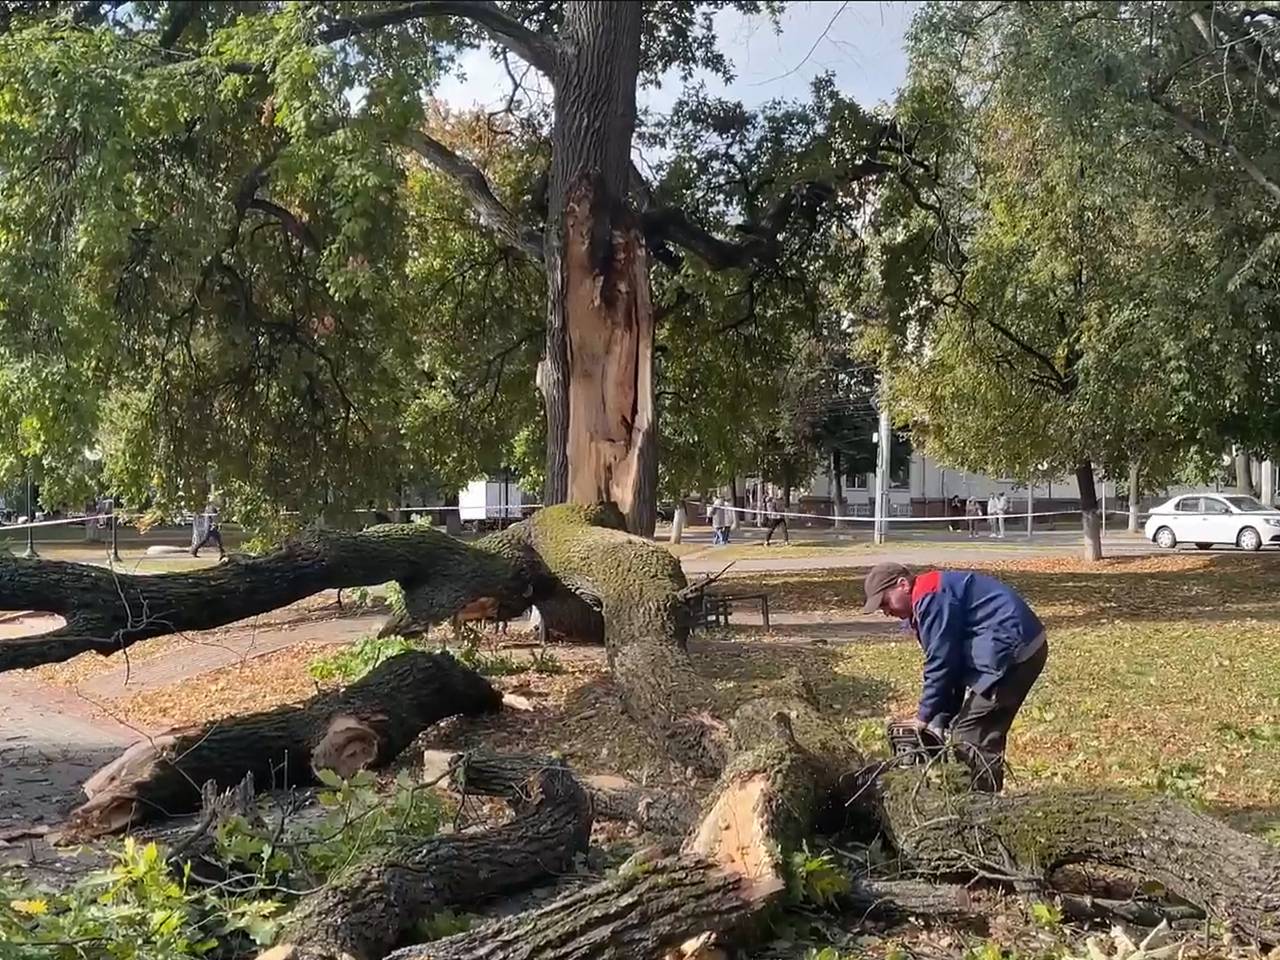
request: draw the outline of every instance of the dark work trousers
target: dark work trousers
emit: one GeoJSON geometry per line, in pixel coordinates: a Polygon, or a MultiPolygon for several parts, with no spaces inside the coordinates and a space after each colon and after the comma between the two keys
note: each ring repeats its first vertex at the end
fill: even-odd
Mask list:
{"type": "Polygon", "coordinates": [[[225,554],[223,543],[219,528],[212,525],[208,531],[200,542],[193,544],[191,552],[193,556],[198,556],[199,550],[211,543],[217,544],[220,556],[225,554]]]}
{"type": "Polygon", "coordinates": [[[772,537],[779,526],[781,526],[784,536],[785,542],[789,544],[789,533],[786,517],[774,517],[767,520],[767,528],[766,537],[764,543],[769,546],[772,537]]]}
{"type": "Polygon", "coordinates": [[[1017,713],[1046,663],[1048,652],[1047,639],[1029,659],[1014,664],[985,696],[971,691],[951,728],[951,738],[957,757],[970,768],[973,778],[973,788],[978,791],[997,792],[1002,789],[1004,777],[1004,758],[1008,734],[1017,713]]]}

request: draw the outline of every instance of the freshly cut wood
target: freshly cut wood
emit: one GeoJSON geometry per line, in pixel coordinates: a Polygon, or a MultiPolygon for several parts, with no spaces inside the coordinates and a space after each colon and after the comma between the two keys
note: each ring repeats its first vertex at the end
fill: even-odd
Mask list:
{"type": "Polygon", "coordinates": [[[677,958],[707,947],[717,934],[738,928],[764,906],[752,894],[760,892],[740,875],[724,871],[707,862],[688,858],[671,858],[652,863],[642,863],[623,874],[559,898],[547,906],[486,924],[465,934],[392,952],[390,960],[649,960],[658,960],[672,951],[677,958]]]}
{"type": "Polygon", "coordinates": [[[304,704],[218,721],[203,727],[184,728],[133,744],[122,756],[89,778],[84,787],[88,801],[72,813],[63,835],[68,839],[81,839],[116,832],[145,819],[193,812],[201,806],[201,785],[211,780],[219,789],[230,789],[251,774],[259,790],[305,785],[314,782],[316,770],[329,769],[347,777],[361,769],[384,765],[398,755],[423,729],[447,717],[495,712],[501,708],[501,695],[480,675],[447,654],[411,651],[392,657],[341,691],[318,696],[304,704]]]}
{"type": "Polygon", "coordinates": [[[1268,943],[1280,943],[1280,847],[1241,832],[1171,799],[1113,792],[1050,790],[1015,796],[947,792],[921,782],[919,774],[900,770],[881,779],[881,807],[884,825],[901,854],[921,873],[969,876],[980,873],[1030,878],[1043,883],[1056,868],[1075,862],[1118,865],[1157,882],[1179,898],[1198,907],[1246,937],[1268,943]]]}
{"type": "Polygon", "coordinates": [[[513,821],[482,832],[439,836],[406,846],[342,878],[301,903],[281,937],[281,945],[261,955],[259,960],[381,960],[419,921],[444,908],[475,902],[489,896],[514,892],[570,869],[575,858],[587,848],[592,824],[591,805],[586,792],[566,768],[553,760],[466,754],[454,771],[454,788],[472,793],[506,797],[517,814],[513,821]]]}

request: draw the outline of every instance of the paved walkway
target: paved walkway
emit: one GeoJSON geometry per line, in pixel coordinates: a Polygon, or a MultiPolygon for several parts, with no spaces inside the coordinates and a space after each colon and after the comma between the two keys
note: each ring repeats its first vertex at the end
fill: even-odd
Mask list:
{"type": "Polygon", "coordinates": [[[138,739],[140,733],[126,727],[71,692],[41,684],[21,674],[0,674],[0,837],[17,825],[59,820],[82,799],[80,784],[95,770],[119,754],[123,748],[138,739]]]}

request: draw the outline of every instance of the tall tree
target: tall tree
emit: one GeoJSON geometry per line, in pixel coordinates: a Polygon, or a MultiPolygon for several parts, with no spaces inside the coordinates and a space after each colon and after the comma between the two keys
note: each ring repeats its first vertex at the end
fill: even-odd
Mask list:
{"type": "MultiPolygon", "coordinates": [[[[1088,556],[1100,555],[1094,473],[1098,465],[1121,476],[1134,455],[1153,478],[1169,471],[1189,449],[1253,429],[1234,410],[1273,391],[1255,356],[1271,338],[1257,316],[1275,308],[1251,283],[1254,307],[1246,312],[1240,280],[1211,269],[1232,248],[1241,257],[1240,232],[1214,214],[1219,200],[1248,183],[1263,190],[1243,205],[1252,209],[1270,193],[1238,155],[1209,142],[1169,112],[1172,96],[1203,96],[1177,69],[1199,70],[1205,53],[1187,46],[1198,34],[1194,5],[1082,3],[1050,5],[931,4],[911,28],[911,75],[900,100],[898,120],[922,162],[919,174],[887,192],[880,207],[876,278],[866,309],[882,311],[869,348],[891,366],[890,387],[900,415],[913,421],[926,444],[952,463],[1027,479],[1038,472],[1073,472],[1080,486],[1088,556]]],[[[1251,129],[1250,143],[1269,151],[1265,136],[1251,129]]],[[[1234,18],[1239,8],[1214,4],[1234,18]]]]}
{"type": "MultiPolygon", "coordinates": [[[[741,145],[740,164],[769,151],[774,167],[744,186],[750,201],[684,205],[679,176],[648,185],[632,166],[637,84],[702,69],[728,76],[729,64],[715,46],[714,3],[290,3],[15,4],[0,39],[0,73],[9,92],[0,165],[15,172],[0,191],[0,235],[8,251],[3,310],[7,369],[22,369],[26,396],[5,415],[10,430],[50,463],[95,440],[106,412],[117,425],[150,421],[152,456],[168,488],[175,476],[205,476],[216,461],[223,481],[258,490],[260,476],[289,477],[266,496],[306,508],[373,462],[386,471],[370,483],[385,490],[413,459],[398,437],[405,402],[424,410],[393,358],[417,354],[407,316],[431,309],[429,290],[412,279],[420,257],[410,176],[421,162],[450,178],[498,247],[544,271],[546,295],[539,374],[545,418],[547,500],[614,500],[637,531],[652,528],[656,477],[653,259],[680,270],[687,261],[764,286],[823,216],[849,223],[868,180],[883,174],[884,127],[829,90],[807,113],[800,137],[788,132],[781,112],[741,145]],[[512,69],[511,111],[531,153],[549,165],[544,189],[519,170],[506,184],[485,174],[484,158],[427,124],[428,95],[461,50],[485,44],[512,69]],[[553,91],[550,113],[519,92],[520,75],[542,73],[553,91]],[[78,382],[74,396],[59,396],[57,385],[78,382]]],[[[718,133],[728,164],[733,131],[715,125],[727,112],[714,108],[679,115],[691,137],[698,121],[718,133]]],[[[738,10],[768,13],[775,5],[740,1],[738,10]]]]}

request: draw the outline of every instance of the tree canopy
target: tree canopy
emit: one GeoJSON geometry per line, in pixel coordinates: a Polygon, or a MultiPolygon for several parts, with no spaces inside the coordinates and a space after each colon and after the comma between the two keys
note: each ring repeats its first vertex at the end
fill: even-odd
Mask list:
{"type": "Polygon", "coordinates": [[[1034,5],[995,3],[929,4],[915,20],[909,38],[910,73],[897,105],[897,118],[921,163],[921,175],[887,190],[876,212],[874,268],[859,295],[860,309],[875,321],[863,345],[887,363],[895,407],[932,451],[958,466],[1030,479],[1097,463],[1121,476],[1135,458],[1151,483],[1166,481],[1190,458],[1216,457],[1233,443],[1268,453],[1276,447],[1275,390],[1276,309],[1274,260],[1277,200],[1277,18],[1236,4],[1078,2],[1034,5]]]}
{"type": "MultiPolygon", "coordinates": [[[[204,3],[5,4],[0,33],[0,246],[0,378],[1,475],[11,480],[36,462],[50,500],[83,496],[97,483],[138,502],[191,503],[212,482],[250,513],[384,498],[408,480],[450,487],[507,462],[536,482],[546,430],[533,380],[544,351],[546,283],[541,264],[552,118],[546,104],[521,92],[522,59],[539,68],[544,40],[562,27],[562,4],[204,3]],[[431,96],[460,53],[494,39],[513,79],[507,111],[453,116],[431,96]],[[83,455],[102,450],[101,477],[83,455]]],[[[641,117],[638,146],[650,162],[632,190],[654,262],[663,476],[673,494],[758,463],[778,433],[788,371],[831,319],[831,279],[858,270],[848,251],[876,180],[899,163],[887,126],[822,79],[808,101],[748,109],[690,85],[670,115],[641,117]]],[[[646,4],[639,71],[640,83],[686,82],[700,71],[731,77],[731,64],[715,42],[716,3],[646,4]]],[[[777,5],[736,2],[737,9],[768,18],[777,5]]]]}

